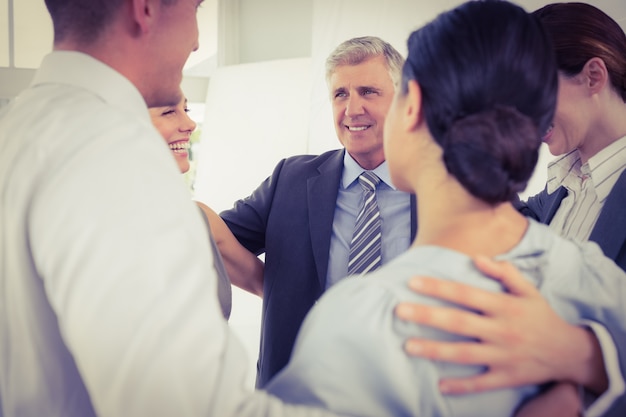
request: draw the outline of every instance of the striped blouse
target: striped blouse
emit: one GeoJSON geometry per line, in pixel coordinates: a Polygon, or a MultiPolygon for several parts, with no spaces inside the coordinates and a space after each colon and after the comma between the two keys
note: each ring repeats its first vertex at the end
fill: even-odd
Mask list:
{"type": "Polygon", "coordinates": [[[589,159],[587,163],[583,164],[577,149],[560,157],[548,165],[548,174],[547,191],[551,194],[561,186],[565,187],[568,191],[567,197],[563,199],[559,208],[550,224],[550,228],[556,231],[559,235],[581,241],[588,240],[602,209],[603,205],[620,175],[626,167],[626,137],[623,137],[605,148],[589,159]]]}

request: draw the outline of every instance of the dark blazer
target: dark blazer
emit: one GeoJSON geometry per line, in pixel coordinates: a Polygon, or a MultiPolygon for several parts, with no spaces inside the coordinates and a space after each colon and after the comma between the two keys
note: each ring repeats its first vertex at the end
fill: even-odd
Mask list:
{"type": "MultiPolygon", "coordinates": [[[[626,171],[623,171],[605,202],[602,210],[590,236],[590,240],[598,243],[606,256],[614,260],[626,272],[626,171]]],[[[548,194],[546,189],[534,196],[529,198],[527,202],[521,202],[517,204],[519,210],[524,214],[546,224],[550,223],[563,200],[567,195],[567,189],[561,187],[552,194],[548,194]]]]}
{"type": "MultiPolygon", "coordinates": [[[[623,171],[605,202],[597,221],[590,236],[590,240],[598,243],[605,255],[615,261],[626,272],[626,171],[623,171]]],[[[549,195],[545,189],[534,197],[529,198],[527,202],[518,202],[518,209],[524,214],[546,224],[550,223],[559,207],[562,200],[566,197],[568,192],[564,187],[561,187],[549,195]]],[[[621,417],[626,415],[626,396],[624,395],[614,403],[609,412],[603,415],[607,417],[621,417]]],[[[622,375],[626,375],[626,358],[620,358],[620,367],[622,371],[622,375]]],[[[612,335],[616,342],[622,339],[616,335],[612,335]]]]}
{"type": "MultiPolygon", "coordinates": [[[[325,290],[332,225],[343,167],[344,149],[327,152],[319,156],[307,155],[291,157],[280,161],[272,174],[248,197],[235,203],[234,208],[220,213],[227,225],[244,247],[257,254],[265,253],[263,312],[257,380],[257,387],[262,387],[287,363],[298,331],[307,313],[325,290]]],[[[411,210],[412,240],[416,232],[415,198],[411,197],[411,210]]]]}

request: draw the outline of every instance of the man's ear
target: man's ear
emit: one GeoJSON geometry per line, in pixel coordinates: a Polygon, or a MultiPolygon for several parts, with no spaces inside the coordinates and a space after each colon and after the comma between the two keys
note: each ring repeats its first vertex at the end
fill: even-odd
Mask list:
{"type": "Polygon", "coordinates": [[[159,0],[130,0],[132,3],[133,18],[138,27],[140,31],[144,33],[148,31],[152,23],[155,16],[155,13],[159,5],[159,0]]]}
{"type": "Polygon", "coordinates": [[[406,127],[410,130],[415,130],[424,122],[423,116],[422,97],[421,88],[416,80],[410,80],[407,85],[408,91],[406,97],[406,105],[404,114],[406,121],[406,127]]]}
{"type": "Polygon", "coordinates": [[[609,75],[604,61],[598,57],[593,57],[586,62],[581,72],[585,79],[586,86],[592,94],[599,93],[609,81],[609,75]]]}

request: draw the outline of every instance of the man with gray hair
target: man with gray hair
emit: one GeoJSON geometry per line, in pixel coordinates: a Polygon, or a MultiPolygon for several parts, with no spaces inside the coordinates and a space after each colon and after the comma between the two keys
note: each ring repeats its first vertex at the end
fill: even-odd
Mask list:
{"type": "Polygon", "coordinates": [[[279,162],[272,174],[250,196],[236,202],[233,208],[220,214],[232,232],[247,249],[256,254],[265,253],[265,272],[263,278],[263,321],[256,387],[263,387],[288,361],[296,335],[306,314],[325,290],[346,276],[368,272],[387,262],[406,250],[415,234],[416,222],[411,213],[415,200],[410,195],[395,189],[391,182],[383,150],[383,125],[400,78],[404,59],[393,46],[379,38],[369,36],[350,39],[340,44],[329,56],[326,63],[326,75],[336,132],[343,149],[329,151],[318,156],[304,155],[287,158],[279,162]],[[359,178],[365,171],[369,177],[366,183],[378,185],[369,194],[361,187],[359,178]],[[362,210],[369,215],[360,216],[362,210]],[[362,248],[376,249],[370,252],[362,248]]]}

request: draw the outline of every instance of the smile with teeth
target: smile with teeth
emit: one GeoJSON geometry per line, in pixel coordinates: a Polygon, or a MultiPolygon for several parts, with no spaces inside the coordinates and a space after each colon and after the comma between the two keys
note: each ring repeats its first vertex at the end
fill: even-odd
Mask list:
{"type": "Polygon", "coordinates": [[[349,129],[347,130],[354,132],[363,131],[369,128],[371,126],[367,125],[365,126],[345,126],[349,129]]]}
{"type": "Polygon", "coordinates": [[[180,141],[178,142],[171,143],[170,142],[169,147],[174,153],[182,153],[187,151],[190,147],[190,143],[187,141],[180,141]]]}

